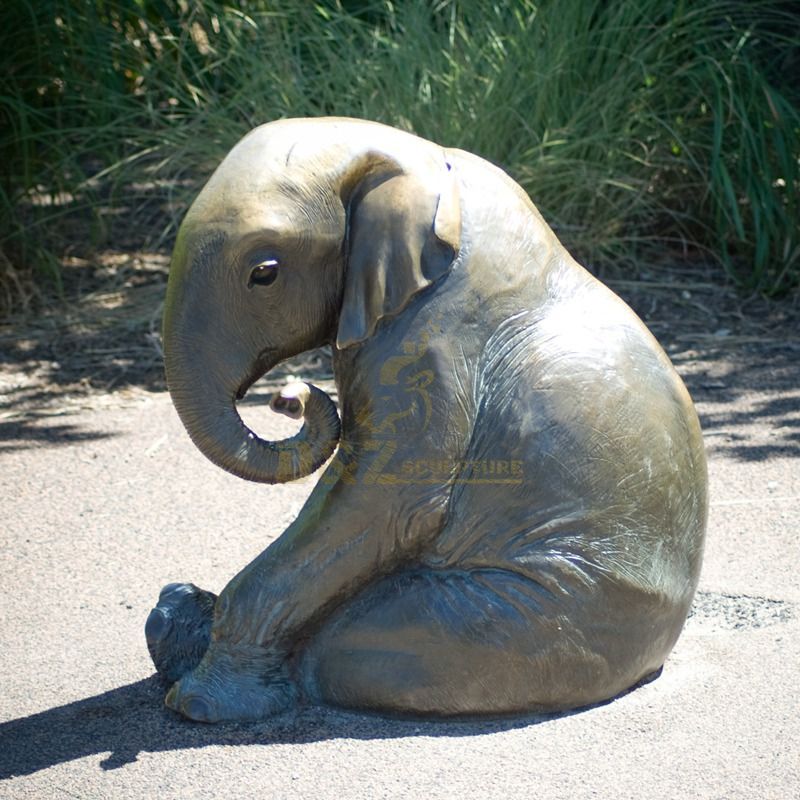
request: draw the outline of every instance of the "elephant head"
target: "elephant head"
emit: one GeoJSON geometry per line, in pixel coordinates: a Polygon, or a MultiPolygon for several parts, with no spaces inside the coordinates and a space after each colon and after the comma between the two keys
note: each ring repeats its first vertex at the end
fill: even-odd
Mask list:
{"type": "Polygon", "coordinates": [[[228,154],[194,202],[180,227],[170,270],[164,318],[164,346],[168,386],[180,418],[199,449],[217,465],[247,480],[274,483],[301,478],[318,468],[336,449],[340,428],[336,407],[326,394],[308,384],[275,400],[274,409],[306,418],[298,436],[279,442],[264,441],[245,425],[235,407],[252,383],[282,360],[309,349],[329,343],[340,349],[359,347],[381,324],[407,307],[415,295],[446,275],[459,248],[460,214],[455,181],[442,149],[404,133],[372,123],[341,119],[279,121],[252,131],[228,154]]]}

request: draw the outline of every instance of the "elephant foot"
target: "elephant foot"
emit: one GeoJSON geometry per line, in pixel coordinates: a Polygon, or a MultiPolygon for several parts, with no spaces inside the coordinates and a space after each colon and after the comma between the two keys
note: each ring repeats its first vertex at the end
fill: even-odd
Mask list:
{"type": "Polygon", "coordinates": [[[214,606],[217,598],[214,594],[187,583],[172,583],[162,588],[156,607],[150,612],[145,627],[145,635],[149,652],[158,673],[169,683],[173,683],[199,664],[209,645],[214,606]]]}
{"type": "Polygon", "coordinates": [[[196,669],[183,677],[171,687],[165,698],[166,706],[190,719],[199,722],[244,721],[260,720],[285,710],[295,702],[298,693],[282,665],[276,666],[274,654],[267,654],[264,648],[238,645],[214,644],[209,649],[196,669]]]}

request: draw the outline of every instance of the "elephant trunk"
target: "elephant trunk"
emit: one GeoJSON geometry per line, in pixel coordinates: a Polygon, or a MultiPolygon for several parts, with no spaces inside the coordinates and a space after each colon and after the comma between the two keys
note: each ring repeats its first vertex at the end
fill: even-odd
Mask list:
{"type": "Polygon", "coordinates": [[[309,475],[322,465],[333,453],[338,443],[340,432],[340,421],[335,404],[327,394],[316,387],[305,383],[290,384],[272,398],[272,410],[304,421],[302,429],[293,437],[278,441],[263,440],[243,422],[236,406],[236,399],[244,394],[240,386],[227,391],[209,385],[208,375],[198,376],[196,380],[187,379],[174,352],[167,348],[165,353],[168,386],[176,409],[192,440],[206,457],[225,470],[246,480],[271,484],[292,481],[309,475]]]}

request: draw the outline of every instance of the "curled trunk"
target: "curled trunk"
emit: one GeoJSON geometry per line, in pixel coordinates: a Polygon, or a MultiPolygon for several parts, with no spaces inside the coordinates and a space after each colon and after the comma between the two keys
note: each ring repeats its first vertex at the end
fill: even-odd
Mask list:
{"type": "Polygon", "coordinates": [[[305,420],[302,429],[293,437],[278,441],[263,440],[243,422],[232,397],[213,400],[202,392],[185,390],[180,381],[169,380],[169,369],[168,378],[174,404],[183,423],[195,444],[211,461],[232,474],[247,480],[272,484],[292,481],[309,475],[321,466],[333,453],[338,443],[340,432],[340,422],[335,404],[327,394],[311,384],[301,383],[288,386],[273,398],[271,405],[277,412],[305,420]]]}

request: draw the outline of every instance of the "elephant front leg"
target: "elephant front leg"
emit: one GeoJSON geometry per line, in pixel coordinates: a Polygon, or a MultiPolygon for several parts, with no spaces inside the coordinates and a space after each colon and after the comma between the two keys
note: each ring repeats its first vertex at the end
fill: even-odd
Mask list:
{"type": "Polygon", "coordinates": [[[148,649],[158,672],[172,686],[165,699],[168,707],[195,721],[214,722],[230,719],[248,720],[264,718],[283,710],[296,699],[296,692],[289,678],[281,655],[258,646],[215,644],[209,653],[216,596],[191,584],[168,584],[160,593],[158,604],[150,613],[145,628],[148,649]]]}
{"type": "Polygon", "coordinates": [[[209,723],[229,720],[248,721],[263,719],[287,709],[297,699],[297,691],[282,657],[272,651],[259,646],[237,644],[215,643],[207,652],[195,669],[173,685],[164,700],[168,707],[195,721],[209,723]]]}
{"type": "Polygon", "coordinates": [[[291,705],[297,694],[288,665],[298,642],[303,642],[330,613],[375,579],[416,554],[442,527],[448,495],[446,487],[429,485],[380,485],[374,481],[373,459],[364,459],[354,471],[346,464],[334,463],[318,484],[295,522],[268,548],[230,582],[218,599],[210,647],[197,667],[174,685],[167,697],[167,706],[196,721],[258,719],[275,713],[291,705]]]}

